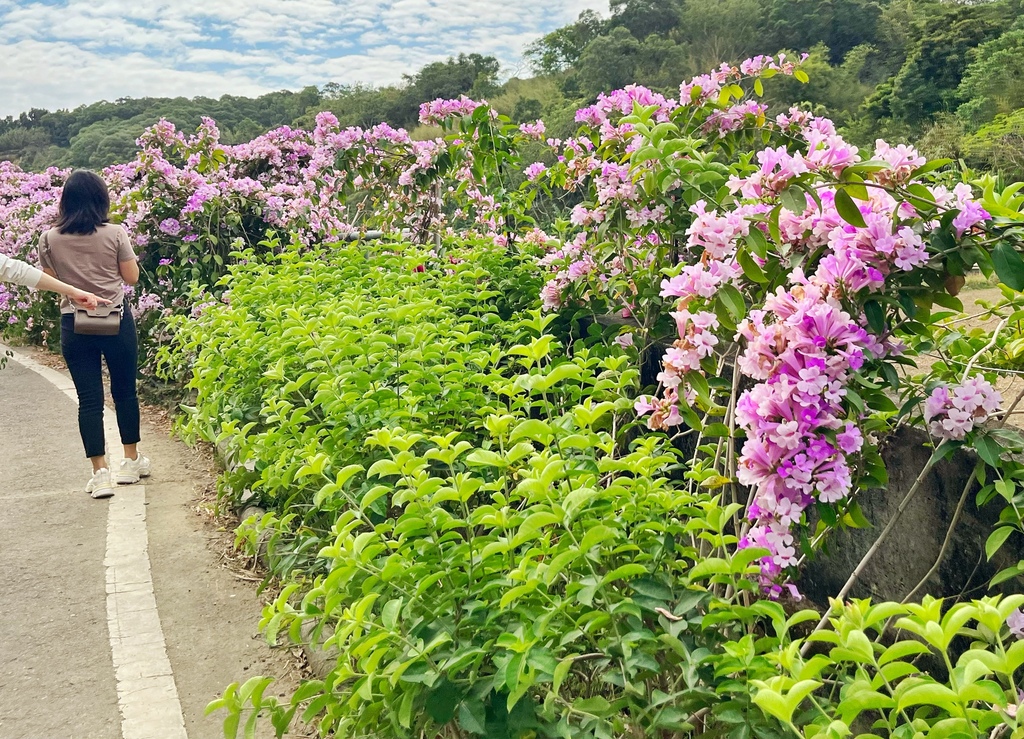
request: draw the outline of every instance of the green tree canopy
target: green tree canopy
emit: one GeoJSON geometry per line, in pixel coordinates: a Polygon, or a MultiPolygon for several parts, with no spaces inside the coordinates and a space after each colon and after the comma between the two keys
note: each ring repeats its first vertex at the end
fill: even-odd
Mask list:
{"type": "Polygon", "coordinates": [[[996,38],[1012,23],[1017,11],[1016,4],[994,2],[977,5],[952,5],[927,20],[905,63],[893,81],[891,95],[888,107],[894,119],[912,127],[919,127],[937,114],[954,110],[959,102],[958,89],[966,69],[971,51],[986,42],[996,38]]]}
{"type": "Polygon", "coordinates": [[[1006,115],[1024,107],[1024,21],[1018,20],[1012,29],[1001,36],[978,47],[972,55],[973,60],[966,70],[958,91],[959,98],[965,102],[958,109],[958,115],[968,126],[975,128],[991,121],[999,115],[1006,115]]]}
{"type": "Polygon", "coordinates": [[[830,62],[841,62],[848,52],[855,47],[873,41],[877,36],[881,10],[878,4],[869,0],[762,0],[769,33],[769,45],[775,49],[792,49],[807,51],[816,44],[822,43],[830,49],[830,62]]]}
{"type": "Polygon", "coordinates": [[[626,28],[637,40],[643,40],[653,34],[666,35],[679,26],[682,19],[682,0],[610,0],[610,6],[613,14],[610,23],[613,28],[618,27],[626,28]]]}
{"type": "Polygon", "coordinates": [[[527,46],[524,54],[535,72],[542,75],[553,75],[564,71],[577,64],[589,44],[604,32],[607,24],[594,10],[585,10],[579,16],[576,22],[549,33],[527,46]]]}

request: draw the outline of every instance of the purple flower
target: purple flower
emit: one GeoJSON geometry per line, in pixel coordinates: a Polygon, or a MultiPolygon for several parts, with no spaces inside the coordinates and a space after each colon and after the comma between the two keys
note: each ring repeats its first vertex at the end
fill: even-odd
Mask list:
{"type": "Polygon", "coordinates": [[[964,203],[961,211],[954,219],[952,224],[956,233],[957,237],[961,237],[966,232],[978,224],[991,219],[991,215],[977,202],[968,200],[964,203]]]}
{"type": "Polygon", "coordinates": [[[859,451],[863,445],[863,436],[860,430],[852,423],[847,423],[843,432],[837,435],[837,442],[845,454],[853,454],[859,451]]]}
{"type": "Polygon", "coordinates": [[[540,162],[535,162],[527,167],[524,171],[524,173],[530,181],[534,181],[540,177],[547,169],[546,165],[540,162]]]}
{"type": "Polygon", "coordinates": [[[543,140],[546,129],[544,122],[542,120],[538,120],[534,123],[525,123],[520,125],[519,130],[528,137],[533,138],[539,141],[543,140]]]}
{"type": "Polygon", "coordinates": [[[1018,608],[1009,615],[1006,622],[1011,634],[1019,638],[1024,638],[1024,612],[1018,608]]]}
{"type": "Polygon", "coordinates": [[[962,440],[970,432],[983,424],[993,415],[999,412],[1002,404],[1002,396],[990,383],[978,375],[965,380],[962,385],[950,389],[944,386],[936,387],[925,401],[924,418],[932,435],[942,439],[962,440]]]}
{"type": "Polygon", "coordinates": [[[160,222],[159,227],[160,231],[166,234],[174,236],[179,234],[181,230],[181,223],[176,219],[172,218],[168,218],[160,222]]]}

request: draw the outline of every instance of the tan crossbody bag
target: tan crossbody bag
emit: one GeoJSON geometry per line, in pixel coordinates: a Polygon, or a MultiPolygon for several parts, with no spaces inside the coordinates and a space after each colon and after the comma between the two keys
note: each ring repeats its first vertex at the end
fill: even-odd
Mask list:
{"type": "MultiPolygon", "coordinates": [[[[73,316],[74,326],[73,330],[75,334],[86,335],[114,336],[119,334],[122,316],[123,306],[123,301],[121,305],[113,306],[99,306],[95,309],[91,310],[79,307],[73,303],[75,310],[73,316]]],[[[48,259],[50,262],[50,249],[48,239],[48,231],[43,235],[43,245],[48,259]]]]}

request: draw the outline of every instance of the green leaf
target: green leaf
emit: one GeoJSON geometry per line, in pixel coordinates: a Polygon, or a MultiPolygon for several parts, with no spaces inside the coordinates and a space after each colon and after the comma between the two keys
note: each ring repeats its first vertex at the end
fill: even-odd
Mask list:
{"type": "Polygon", "coordinates": [[[844,519],[852,528],[869,528],[872,526],[870,522],[865,516],[859,503],[855,501],[850,508],[844,519]],[[849,519],[848,523],[845,519],[849,519]]]}
{"type": "Polygon", "coordinates": [[[225,739],[234,739],[238,734],[239,725],[241,717],[241,714],[237,713],[232,713],[226,717],[223,723],[223,732],[225,739]]]}
{"type": "Polygon", "coordinates": [[[746,242],[752,253],[763,259],[767,257],[768,243],[767,238],[757,225],[751,224],[748,235],[746,238],[746,242]]]}
{"type": "Polygon", "coordinates": [[[492,451],[488,450],[477,449],[466,457],[466,463],[471,466],[490,467],[494,467],[503,468],[508,466],[506,460],[500,455],[492,451]]]}
{"type": "Polygon", "coordinates": [[[781,205],[777,205],[769,214],[768,221],[768,225],[769,233],[775,243],[781,245],[782,243],[781,231],[779,222],[781,211],[781,205]]]}
{"type": "Polygon", "coordinates": [[[541,529],[561,521],[561,517],[551,512],[538,512],[527,517],[520,526],[513,540],[513,545],[518,546],[528,541],[531,541],[536,538],[541,529]]]}
{"type": "Polygon", "coordinates": [[[868,300],[864,306],[864,312],[871,330],[877,335],[881,335],[885,333],[885,315],[881,304],[874,300],[868,300]]]}
{"type": "Polygon", "coordinates": [[[851,197],[844,189],[837,189],[835,195],[834,202],[838,213],[847,223],[860,228],[866,227],[866,223],[860,210],[851,197]]]}
{"type": "Polygon", "coordinates": [[[923,206],[926,208],[934,208],[936,205],[933,194],[923,185],[915,183],[908,186],[907,190],[911,196],[911,204],[917,207],[923,206]]]}
{"type": "Polygon", "coordinates": [[[865,711],[892,708],[895,704],[894,698],[872,690],[862,690],[841,701],[838,706],[838,711],[848,723],[852,721],[856,716],[865,711]]]}
{"type": "Polygon", "coordinates": [[[728,574],[732,571],[729,564],[726,560],[718,558],[707,558],[696,563],[694,567],[689,570],[689,577],[693,580],[698,580],[720,574],[728,574]]]}
{"type": "Polygon", "coordinates": [[[737,260],[741,267],[745,276],[753,282],[761,284],[767,282],[767,278],[763,270],[745,250],[741,249],[737,251],[737,260]]]}
{"type": "Polygon", "coordinates": [[[569,673],[575,661],[575,657],[571,656],[561,660],[554,671],[553,676],[552,689],[555,694],[559,692],[561,685],[566,677],[569,673]]]}
{"type": "Polygon", "coordinates": [[[457,687],[447,680],[443,680],[439,685],[428,694],[426,702],[427,711],[433,720],[441,725],[447,724],[453,717],[460,698],[457,687]]]}
{"type": "Polygon", "coordinates": [[[636,564],[626,564],[615,569],[603,577],[601,581],[602,585],[608,584],[617,580],[626,580],[640,575],[647,574],[648,570],[644,565],[636,564]]]}
{"type": "MultiPolygon", "coordinates": [[[[526,419],[516,426],[510,435],[509,440],[514,442],[524,437],[544,444],[548,444],[553,436],[550,425],[546,422],[538,419],[526,419]]],[[[576,366],[574,365],[561,365],[564,366],[576,366]]]]}
{"type": "Polygon", "coordinates": [[[931,705],[950,711],[956,704],[958,700],[957,694],[947,686],[936,683],[927,683],[909,688],[898,700],[897,709],[903,709],[909,706],[918,705],[931,705]]]}
{"type": "Polygon", "coordinates": [[[996,273],[1001,282],[1016,291],[1024,291],[1024,260],[1009,243],[1002,241],[996,245],[991,254],[996,273]]]}
{"type": "Polygon", "coordinates": [[[955,717],[943,719],[939,721],[932,726],[927,735],[927,739],[958,739],[975,735],[975,725],[970,721],[963,718],[955,717]]]}
{"type": "Polygon", "coordinates": [[[769,689],[761,689],[754,695],[753,699],[754,703],[767,713],[785,723],[790,723],[792,716],[792,711],[787,702],[779,692],[769,689]]]}
{"type": "Polygon", "coordinates": [[[990,588],[1016,577],[1020,576],[1024,571],[1024,561],[1020,561],[1017,565],[1006,568],[1002,570],[993,577],[989,584],[990,588]]]}
{"type": "Polygon", "coordinates": [[[718,298],[736,321],[742,320],[746,313],[746,304],[740,292],[733,286],[728,284],[719,289],[718,298]]]}
{"type": "Polygon", "coordinates": [[[572,705],[574,711],[595,716],[599,718],[604,718],[612,714],[613,709],[611,704],[604,697],[598,696],[585,699],[577,699],[572,705]]]}
{"type": "Polygon", "coordinates": [[[398,713],[398,717],[400,725],[406,728],[411,728],[412,722],[412,715],[416,700],[417,692],[410,690],[404,694],[398,713]]]}
{"type": "Polygon", "coordinates": [[[605,525],[599,524],[589,529],[581,541],[580,546],[581,552],[587,552],[595,546],[615,537],[617,531],[605,525]]]}
{"type": "Polygon", "coordinates": [[[486,710],[482,701],[475,698],[465,700],[460,704],[458,712],[458,722],[461,728],[470,733],[483,736],[487,733],[486,724],[486,710]]]}
{"type": "Polygon", "coordinates": [[[687,383],[694,391],[699,399],[707,404],[711,404],[710,391],[710,387],[705,377],[696,371],[689,371],[684,377],[687,383]]]}
{"type": "Polygon", "coordinates": [[[403,604],[403,597],[390,600],[382,610],[381,621],[385,628],[389,630],[394,630],[397,624],[399,615],[403,604]]]}
{"type": "Polygon", "coordinates": [[[499,607],[503,609],[522,596],[527,595],[531,593],[538,588],[541,583],[539,580],[531,580],[526,583],[510,589],[502,597],[499,602],[499,607]]]}
{"type": "Polygon", "coordinates": [[[781,193],[781,204],[790,211],[796,214],[803,214],[807,209],[807,201],[805,191],[797,185],[791,185],[781,193]]]}
{"type": "Polygon", "coordinates": [[[909,656],[930,653],[930,648],[921,642],[910,640],[905,640],[894,644],[886,649],[878,659],[878,665],[883,666],[893,661],[903,659],[909,656]]]}
{"type": "Polygon", "coordinates": [[[911,179],[917,179],[922,175],[931,172],[949,165],[953,163],[952,159],[943,158],[930,161],[913,171],[910,176],[911,179]]]}
{"type": "Polygon", "coordinates": [[[380,476],[384,477],[398,475],[402,473],[399,467],[392,459],[381,459],[372,465],[367,472],[367,477],[373,477],[380,476]]]}
{"type": "Polygon", "coordinates": [[[987,559],[991,560],[1004,543],[1015,530],[1012,526],[1002,526],[994,530],[989,536],[986,542],[985,549],[987,559]]]}
{"type": "Polygon", "coordinates": [[[1003,451],[1002,446],[990,436],[981,436],[975,439],[974,446],[975,449],[983,460],[992,467],[998,468],[1000,464],[1000,457],[1003,451]]]}

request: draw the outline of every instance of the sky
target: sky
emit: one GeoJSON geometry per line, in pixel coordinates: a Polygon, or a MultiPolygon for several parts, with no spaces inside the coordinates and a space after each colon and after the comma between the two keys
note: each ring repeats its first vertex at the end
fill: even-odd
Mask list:
{"type": "Polygon", "coordinates": [[[414,72],[425,64],[464,52],[497,56],[507,77],[526,70],[522,60],[523,47],[543,34],[574,20],[584,8],[608,12],[608,0],[0,0],[0,116],[14,115],[34,107],[54,110],[123,97],[252,95],[330,82],[384,84],[400,81],[402,74],[414,72]]]}

